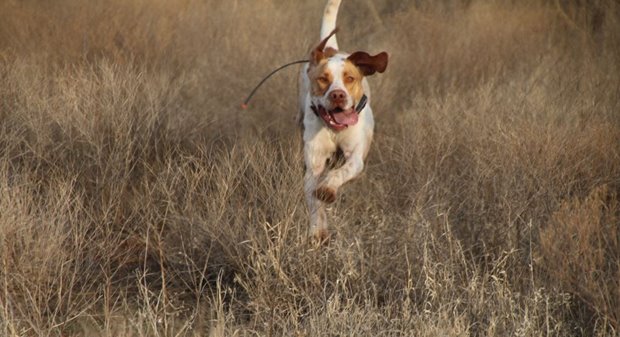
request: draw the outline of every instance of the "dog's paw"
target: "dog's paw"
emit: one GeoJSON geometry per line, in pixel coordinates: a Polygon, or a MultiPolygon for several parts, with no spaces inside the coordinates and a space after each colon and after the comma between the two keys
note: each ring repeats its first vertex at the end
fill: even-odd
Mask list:
{"type": "Polygon", "coordinates": [[[320,187],[314,192],[314,196],[318,199],[326,203],[331,203],[335,202],[336,198],[336,190],[332,188],[325,186],[321,187],[320,187]]]}
{"type": "Polygon", "coordinates": [[[329,244],[331,235],[327,229],[328,228],[313,228],[310,233],[311,238],[314,243],[320,245],[326,246],[329,244]]]}

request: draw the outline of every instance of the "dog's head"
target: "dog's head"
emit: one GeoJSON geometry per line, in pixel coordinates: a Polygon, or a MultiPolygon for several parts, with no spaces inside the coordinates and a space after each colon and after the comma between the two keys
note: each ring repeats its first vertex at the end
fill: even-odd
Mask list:
{"type": "Polygon", "coordinates": [[[319,108],[324,108],[337,124],[354,125],[357,121],[356,104],[360,101],[364,93],[362,82],[363,78],[378,73],[383,73],[387,67],[388,55],[385,51],[373,56],[361,51],[350,54],[339,53],[334,49],[329,47],[325,48],[327,40],[337,32],[335,30],[312,50],[310,57],[310,64],[308,70],[308,77],[310,81],[312,104],[319,108]]]}

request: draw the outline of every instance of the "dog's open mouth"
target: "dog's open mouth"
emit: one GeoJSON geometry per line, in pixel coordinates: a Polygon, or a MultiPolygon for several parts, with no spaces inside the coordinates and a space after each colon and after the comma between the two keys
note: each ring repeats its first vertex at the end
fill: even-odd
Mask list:
{"type": "Polygon", "coordinates": [[[359,116],[353,107],[345,110],[339,107],[332,110],[328,110],[321,106],[318,110],[320,116],[329,127],[337,131],[341,130],[350,126],[355,125],[358,121],[359,116]]]}

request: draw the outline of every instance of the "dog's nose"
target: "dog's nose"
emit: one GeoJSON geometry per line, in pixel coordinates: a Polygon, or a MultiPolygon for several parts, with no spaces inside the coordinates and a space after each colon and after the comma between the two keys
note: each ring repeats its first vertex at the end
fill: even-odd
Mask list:
{"type": "Polygon", "coordinates": [[[330,96],[331,101],[334,103],[341,103],[345,101],[346,97],[346,93],[344,90],[336,89],[331,92],[329,96],[330,96]]]}

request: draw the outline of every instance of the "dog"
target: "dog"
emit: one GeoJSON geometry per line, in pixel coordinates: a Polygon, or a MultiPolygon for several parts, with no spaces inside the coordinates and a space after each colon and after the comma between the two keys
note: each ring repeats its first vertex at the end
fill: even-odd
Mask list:
{"type": "Polygon", "coordinates": [[[356,177],[362,172],[373,136],[374,128],[374,120],[370,102],[370,90],[366,77],[386,70],[389,56],[385,51],[373,56],[361,50],[350,54],[339,51],[336,36],[336,20],[341,0],[328,0],[323,14],[319,44],[311,50],[309,61],[300,71],[299,83],[300,93],[300,119],[302,126],[305,170],[304,181],[304,192],[310,216],[310,236],[315,238],[320,242],[327,242],[329,238],[326,209],[327,204],[335,202],[338,190],[342,185],[356,177]],[[344,161],[341,167],[330,170],[327,164],[338,153],[342,153],[344,161]]]}

